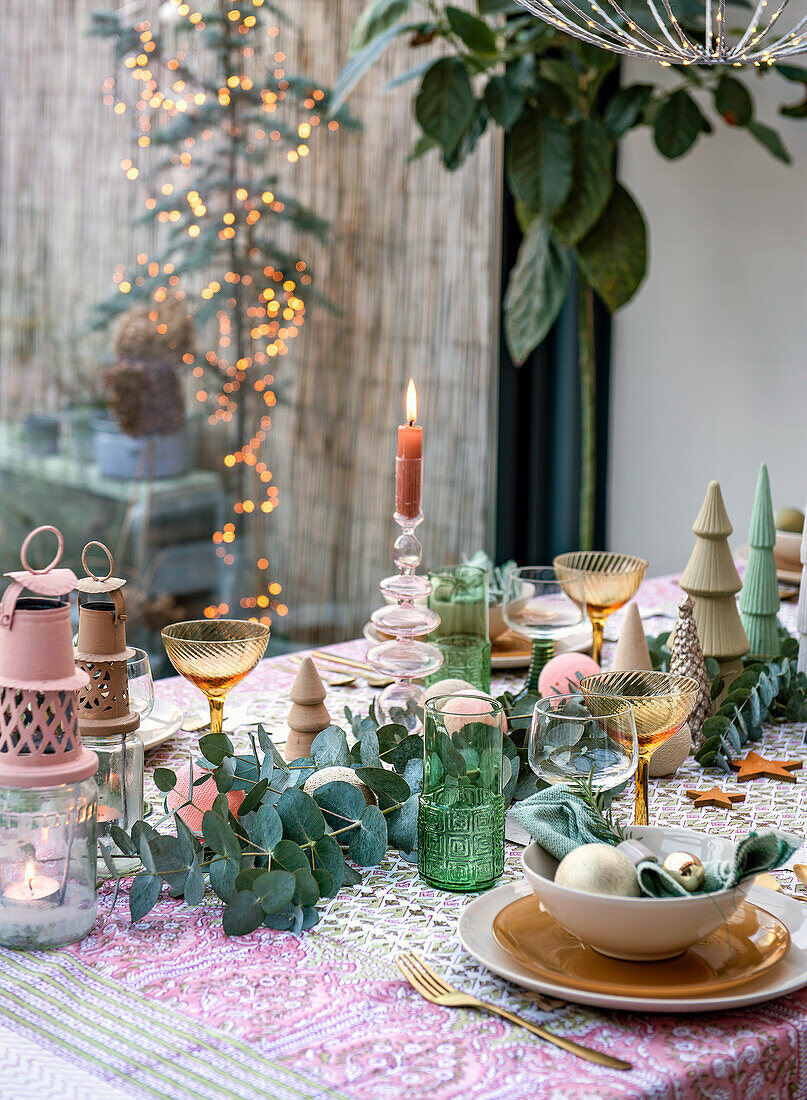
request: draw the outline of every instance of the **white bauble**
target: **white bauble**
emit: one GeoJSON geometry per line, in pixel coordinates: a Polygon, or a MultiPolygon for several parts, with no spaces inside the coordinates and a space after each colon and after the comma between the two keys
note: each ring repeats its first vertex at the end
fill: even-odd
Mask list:
{"type": "Polygon", "coordinates": [[[609,845],[600,843],[592,843],[579,846],[563,858],[559,864],[554,879],[556,885],[588,893],[628,897],[639,897],[640,892],[634,864],[624,853],[609,845]]]}
{"type": "Polygon", "coordinates": [[[433,698],[450,695],[460,692],[464,693],[470,691],[476,690],[472,684],[462,679],[454,678],[456,679],[447,679],[433,683],[423,691],[418,704],[423,707],[427,701],[433,698]]]}

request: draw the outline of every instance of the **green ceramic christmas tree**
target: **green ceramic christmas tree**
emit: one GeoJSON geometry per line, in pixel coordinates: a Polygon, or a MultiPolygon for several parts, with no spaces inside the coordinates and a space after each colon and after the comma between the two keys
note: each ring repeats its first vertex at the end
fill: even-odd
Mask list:
{"type": "Polygon", "coordinates": [[[757,655],[776,655],[779,650],[777,614],[780,604],[776,565],[774,555],[775,527],[767,466],[762,463],[759,473],[749,533],[750,550],[739,603],[741,617],[750,645],[750,653],[757,655]]]}

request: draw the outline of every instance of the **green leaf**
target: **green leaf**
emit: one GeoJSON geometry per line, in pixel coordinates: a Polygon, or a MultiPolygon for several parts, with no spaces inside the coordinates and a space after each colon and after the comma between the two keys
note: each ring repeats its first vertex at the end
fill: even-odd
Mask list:
{"type": "Polygon", "coordinates": [[[210,885],[218,897],[227,904],[236,893],[235,883],[241,869],[240,860],[227,857],[219,857],[210,863],[208,870],[210,885]]]}
{"type": "Polygon", "coordinates": [[[356,832],[351,835],[349,850],[350,857],[356,863],[362,866],[373,866],[380,862],[386,851],[388,844],[387,824],[383,814],[376,806],[367,806],[361,816],[356,832]]]}
{"type": "Polygon", "coordinates": [[[522,113],[511,133],[507,161],[508,178],[513,195],[532,208],[548,215],[555,213],[566,200],[571,187],[574,157],[571,142],[564,124],[536,107],[522,113]]]}
{"type": "Polygon", "coordinates": [[[195,858],[186,877],[184,888],[184,896],[186,903],[190,906],[195,906],[199,904],[204,896],[205,888],[205,881],[200,867],[195,858]]]}
{"type": "Polygon", "coordinates": [[[663,156],[672,159],[682,156],[690,149],[701,132],[711,132],[711,126],[692,97],[682,89],[675,92],[662,103],[656,115],[654,127],[654,138],[656,146],[663,156]]]}
{"type": "Polygon", "coordinates": [[[596,225],[576,246],[577,258],[584,276],[595,289],[611,312],[618,310],[631,298],[643,280],[647,265],[646,228],[642,214],[630,194],[621,184],[617,183],[607,207],[596,225]]]}
{"type": "Polygon", "coordinates": [[[225,907],[222,920],[224,935],[231,936],[244,935],[253,932],[263,923],[265,914],[260,902],[251,891],[242,890],[235,894],[231,901],[225,907]]]}
{"type": "Polygon", "coordinates": [[[360,758],[362,765],[373,768],[380,767],[379,746],[378,738],[375,728],[370,729],[365,729],[361,731],[361,737],[359,742],[360,758]]]}
{"type": "Polygon", "coordinates": [[[777,63],[774,67],[774,71],[779,75],[791,81],[804,83],[807,84],[807,68],[789,64],[781,64],[777,63]]]}
{"type": "Polygon", "coordinates": [[[518,86],[505,75],[494,75],[488,82],[484,91],[484,102],[489,114],[499,126],[507,130],[516,122],[524,106],[524,101],[521,91],[518,86]]]}
{"type": "Polygon", "coordinates": [[[224,757],[220,764],[214,769],[213,776],[219,793],[227,793],[232,790],[236,764],[234,757],[224,757]]]}
{"type": "Polygon", "coordinates": [[[278,913],[291,903],[297,888],[297,881],[294,874],[283,870],[271,870],[260,875],[253,883],[251,889],[260,902],[263,914],[278,913]]]}
{"type": "Polygon", "coordinates": [[[739,80],[731,76],[723,75],[719,80],[714,94],[715,108],[730,125],[745,126],[751,120],[753,113],[753,100],[745,85],[739,80]]]}
{"type": "Polygon", "coordinates": [[[575,244],[592,229],[601,216],[612,194],[614,185],[612,143],[606,131],[599,122],[592,120],[583,120],[575,124],[572,134],[574,154],[573,182],[568,199],[553,218],[553,228],[559,240],[566,244],[575,244]]]}
{"type": "Polygon", "coordinates": [[[352,29],[349,40],[348,49],[349,55],[352,57],[394,24],[404,15],[411,6],[412,0],[371,0],[361,12],[352,29]]]}
{"type": "Polygon", "coordinates": [[[406,159],[408,164],[420,158],[433,149],[439,147],[439,143],[427,134],[421,134],[418,138],[411,152],[406,159]]]}
{"type": "Polygon", "coordinates": [[[157,787],[161,792],[166,793],[174,789],[176,785],[176,775],[173,770],[166,768],[159,767],[154,769],[153,777],[157,787]]]}
{"type": "Polygon", "coordinates": [[[272,805],[262,804],[257,810],[248,815],[242,816],[240,820],[251,842],[258,848],[266,852],[273,852],[277,844],[281,841],[283,834],[283,824],[277,811],[272,805]]]}
{"type": "Polygon", "coordinates": [[[548,223],[541,219],[533,222],[521,243],[516,263],[511,271],[504,301],[504,328],[509,351],[516,365],[521,365],[545,337],[557,317],[569,288],[570,268],[567,254],[559,248],[552,237],[548,223]]]}
{"type": "Polygon", "coordinates": [[[345,863],[340,847],[335,838],[326,834],[315,843],[312,854],[313,874],[317,877],[318,870],[327,871],[332,883],[331,891],[324,892],[320,882],[320,891],[323,896],[331,896],[337,893],[344,879],[345,863]]]}
{"type": "Polygon", "coordinates": [[[447,5],[445,12],[452,31],[473,52],[491,57],[497,55],[497,47],[495,34],[485,21],[460,8],[447,5]]]}
{"type": "Polygon", "coordinates": [[[398,811],[390,815],[387,822],[389,845],[407,853],[413,851],[417,845],[418,794],[413,794],[398,811]]]}
{"type": "Polygon", "coordinates": [[[269,784],[268,778],[264,777],[256,782],[251,788],[245,797],[238,811],[240,819],[256,809],[261,803],[263,796],[268,788],[269,784]]]}
{"type": "Polygon", "coordinates": [[[603,115],[603,121],[606,128],[615,138],[621,137],[636,124],[653,93],[653,86],[645,84],[634,84],[621,89],[610,99],[603,115]]]}
{"type": "Polygon", "coordinates": [[[292,904],[288,906],[279,913],[267,915],[264,921],[264,926],[280,931],[290,931],[296,933],[302,929],[303,921],[303,912],[300,906],[292,904]]]}
{"type": "Polygon", "coordinates": [[[318,769],[333,766],[347,767],[350,763],[350,756],[344,731],[339,726],[331,725],[317,735],[312,744],[310,754],[318,769]]]}
{"type": "MultiPolygon", "coordinates": [[[[356,787],[343,781],[333,781],[322,786],[313,793],[314,800],[322,811],[329,828],[334,831],[358,821],[366,806],[365,798],[356,787]]],[[[349,831],[340,835],[341,842],[346,845],[353,833],[349,831]]]]}
{"type": "Polygon", "coordinates": [[[779,134],[771,128],[757,121],[753,121],[748,124],[747,129],[761,144],[765,146],[772,155],[786,164],[792,163],[792,158],[785,147],[779,134]]]}
{"type": "Polygon", "coordinates": [[[210,762],[214,767],[219,765],[225,757],[234,755],[234,749],[231,741],[224,733],[219,734],[209,734],[202,736],[199,740],[199,747],[206,760],[210,762]]]}
{"type": "Polygon", "coordinates": [[[145,872],[136,875],[130,887],[129,898],[130,914],[132,923],[136,923],[152,909],[156,903],[160,894],[161,884],[160,876],[145,872]]]}
{"type": "Polygon", "coordinates": [[[139,852],[136,844],[133,840],[121,827],[113,823],[110,827],[111,837],[116,845],[125,856],[132,857],[139,857],[139,852]]]}
{"type": "Polygon", "coordinates": [[[316,841],[325,834],[325,821],[318,805],[311,796],[296,788],[290,788],[283,793],[277,804],[277,811],[283,823],[285,837],[294,842],[300,844],[316,841]]]}
{"type": "Polygon", "coordinates": [[[480,14],[523,14],[524,9],[512,0],[477,0],[477,7],[480,14]]]}
{"type": "Polygon", "coordinates": [[[328,116],[330,118],[337,114],[356,85],[375,62],[398,36],[413,29],[415,24],[395,24],[374,38],[362,49],[351,58],[338,75],[333,87],[329,103],[328,116]]]}
{"type": "Polygon", "coordinates": [[[420,736],[412,734],[408,736],[395,747],[392,759],[393,766],[396,772],[403,774],[407,764],[412,759],[422,759],[424,749],[423,740],[420,736]]]}
{"type": "Polygon", "coordinates": [[[473,114],[475,99],[466,68],[458,58],[443,58],[432,65],[425,75],[415,101],[415,115],[422,130],[437,141],[446,150],[453,149],[458,143],[473,114]]]}
{"type": "Polygon", "coordinates": [[[205,842],[215,853],[222,855],[226,855],[230,858],[239,859],[241,854],[241,848],[236,835],[230,825],[213,811],[209,810],[203,815],[202,830],[205,842]]]}
{"type": "Polygon", "coordinates": [[[383,768],[376,768],[360,767],[355,769],[356,775],[372,790],[378,795],[385,794],[395,802],[402,802],[409,798],[411,791],[403,778],[394,771],[390,771],[383,768]]]}

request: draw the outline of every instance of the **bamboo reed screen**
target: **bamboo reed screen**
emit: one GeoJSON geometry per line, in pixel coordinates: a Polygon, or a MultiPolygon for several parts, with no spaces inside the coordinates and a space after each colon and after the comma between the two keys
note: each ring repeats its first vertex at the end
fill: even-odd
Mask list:
{"type": "MultiPolygon", "coordinates": [[[[270,516],[252,520],[248,548],[270,556],[272,578],[280,581],[289,616],[274,623],[277,631],[317,642],[355,635],[378,600],[377,581],[391,569],[394,452],[407,378],[415,376],[425,434],[424,565],[453,560],[485,543],[490,455],[489,396],[497,335],[497,149],[489,136],[462,172],[449,175],[432,155],[407,167],[404,159],[416,136],[411,107],[412,84],[385,93],[387,80],[428,56],[401,44],[361,85],[350,102],[365,131],[324,136],[294,179],[318,211],[333,221],[328,245],[304,250],[321,290],[337,304],[337,315],[314,305],[284,364],[287,402],[275,408],[267,458],[280,492],[280,506],[270,516]]],[[[151,245],[150,229],[130,230],[134,190],[119,168],[129,149],[130,127],[101,104],[103,79],[113,71],[109,45],[85,35],[96,0],[41,0],[34,18],[29,0],[8,0],[0,17],[6,48],[0,99],[0,416],[7,421],[30,411],[54,410],[87,395],[107,342],[81,333],[92,303],[109,292],[113,268],[151,245]]],[[[346,58],[349,29],[361,6],[360,0],[287,0],[295,28],[282,30],[287,72],[304,72],[327,84],[346,58]]],[[[206,460],[212,464],[227,444],[211,428],[206,460]]]]}

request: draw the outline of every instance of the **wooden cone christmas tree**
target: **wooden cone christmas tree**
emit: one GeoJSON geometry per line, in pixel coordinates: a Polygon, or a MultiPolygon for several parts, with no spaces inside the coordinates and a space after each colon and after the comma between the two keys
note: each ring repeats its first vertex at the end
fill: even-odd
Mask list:
{"type": "Polygon", "coordinates": [[[649,670],[653,668],[646,637],[644,632],[638,607],[634,600],[628,605],[626,616],[623,623],[611,667],[615,671],[649,670]]]}
{"type": "Polygon", "coordinates": [[[801,546],[800,557],[802,564],[802,571],[797,616],[797,631],[799,638],[798,671],[807,674],[807,522],[805,522],[801,546]]]}
{"type": "Polygon", "coordinates": [[[775,656],[780,652],[777,616],[780,604],[777,573],[774,555],[775,527],[767,467],[762,463],[759,473],[749,533],[750,550],[739,602],[740,614],[752,655],[775,656]]]}
{"type": "Polygon", "coordinates": [[[689,727],[693,745],[697,749],[702,743],[701,729],[704,722],[712,713],[713,708],[709,680],[695,620],[693,614],[694,602],[691,596],[687,596],[679,605],[679,615],[674,633],[669,670],[671,674],[688,676],[697,680],[700,686],[696,701],[687,723],[689,727]]]}
{"type": "Polygon", "coordinates": [[[285,757],[288,761],[308,756],[315,737],[330,724],[330,715],[324,704],[326,692],[313,660],[306,656],[301,662],[290,692],[292,706],[287,719],[289,733],[284,752],[285,757]]]}
{"type": "Polygon", "coordinates": [[[728,538],[733,530],[726,511],[719,483],[713,480],[709,485],[702,507],[692,528],[698,538],[679,585],[694,598],[694,617],[704,656],[717,659],[726,688],[742,669],[741,657],[749,651],[749,644],[738,612],[735,596],[742,586],[728,544],[728,538]]]}

